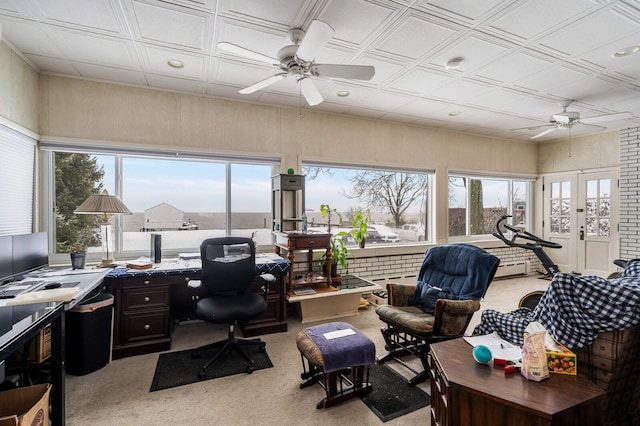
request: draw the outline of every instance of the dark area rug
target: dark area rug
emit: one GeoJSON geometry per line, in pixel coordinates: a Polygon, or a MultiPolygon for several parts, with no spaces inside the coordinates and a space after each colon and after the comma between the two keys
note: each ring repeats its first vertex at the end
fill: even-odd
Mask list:
{"type": "MultiPolygon", "coordinates": [[[[238,354],[234,351],[228,352],[219,359],[207,369],[207,377],[201,380],[197,377],[203,365],[214,355],[219,346],[215,348],[201,351],[198,359],[190,357],[194,349],[160,354],[158,360],[150,392],[161,390],[193,383],[237,374],[246,374],[247,362],[238,354]]],[[[266,351],[261,353],[257,347],[244,347],[255,362],[253,370],[257,370],[274,367],[266,351]]]]}
{"type": "Polygon", "coordinates": [[[409,413],[426,406],[430,404],[430,396],[418,387],[408,385],[407,380],[401,375],[385,365],[373,364],[370,369],[370,377],[369,381],[372,385],[372,391],[360,399],[384,422],[385,422],[409,413]]]}

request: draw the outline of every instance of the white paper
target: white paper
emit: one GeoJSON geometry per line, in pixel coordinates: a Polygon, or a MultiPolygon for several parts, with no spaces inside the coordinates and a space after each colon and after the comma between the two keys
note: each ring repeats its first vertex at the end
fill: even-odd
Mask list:
{"type": "Polygon", "coordinates": [[[55,277],[60,276],[77,275],[88,274],[101,273],[104,269],[78,269],[74,270],[70,269],[64,269],[62,270],[54,271],[43,273],[40,277],[55,277]]]}
{"type": "Polygon", "coordinates": [[[522,358],[522,348],[507,341],[501,338],[496,332],[491,334],[476,336],[464,336],[463,339],[473,346],[484,345],[491,351],[493,358],[503,359],[514,362],[522,358]]]}
{"type": "Polygon", "coordinates": [[[349,328],[349,329],[338,330],[330,332],[324,333],[323,336],[328,340],[344,337],[356,334],[354,330],[349,328]]]}

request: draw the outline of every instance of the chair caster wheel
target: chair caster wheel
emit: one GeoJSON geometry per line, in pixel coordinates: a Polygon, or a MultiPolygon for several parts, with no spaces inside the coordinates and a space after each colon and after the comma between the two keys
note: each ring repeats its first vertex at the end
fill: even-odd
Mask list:
{"type": "Polygon", "coordinates": [[[207,375],[206,371],[203,370],[198,373],[198,378],[201,380],[206,378],[207,376],[207,375]]]}
{"type": "Polygon", "coordinates": [[[250,366],[248,366],[245,370],[247,374],[252,374],[254,372],[254,368],[251,364],[250,366]]]}

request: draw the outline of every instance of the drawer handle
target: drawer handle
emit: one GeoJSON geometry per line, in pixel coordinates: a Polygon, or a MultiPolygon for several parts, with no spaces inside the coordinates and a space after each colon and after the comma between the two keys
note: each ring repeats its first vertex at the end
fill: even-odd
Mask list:
{"type": "Polygon", "coordinates": [[[149,280],[145,280],[144,283],[146,285],[150,284],[150,281],[149,280]]]}
{"type": "Polygon", "coordinates": [[[150,300],[150,299],[148,296],[144,298],[145,303],[146,302],[149,302],[150,300]]]}
{"type": "Polygon", "coordinates": [[[144,326],[145,330],[148,330],[152,327],[148,324],[147,324],[144,326]]]}
{"type": "Polygon", "coordinates": [[[309,241],[309,245],[312,246],[313,246],[315,242],[313,241],[309,241]]]}

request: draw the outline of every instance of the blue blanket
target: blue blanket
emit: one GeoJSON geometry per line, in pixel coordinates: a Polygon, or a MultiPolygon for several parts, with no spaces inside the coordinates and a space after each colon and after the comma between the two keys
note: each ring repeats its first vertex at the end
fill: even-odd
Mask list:
{"type": "Polygon", "coordinates": [[[333,322],[304,329],[304,333],[313,341],[322,355],[324,366],[324,371],[329,372],[341,370],[350,367],[375,363],[375,346],[372,341],[359,331],[347,323],[339,322],[333,322]],[[355,334],[331,339],[327,339],[324,335],[325,333],[344,329],[351,329],[355,331],[355,334]]]}
{"type": "Polygon", "coordinates": [[[506,340],[519,345],[523,344],[523,334],[527,325],[534,320],[540,322],[554,339],[570,349],[577,349],[589,345],[602,332],[626,329],[640,323],[640,260],[634,260],[629,262],[622,275],[610,281],[596,276],[583,276],[565,273],[555,273],[549,288],[545,291],[534,311],[524,307],[506,314],[493,310],[486,310],[482,313],[481,322],[474,330],[474,334],[489,334],[495,331],[506,340]]]}
{"type": "Polygon", "coordinates": [[[452,244],[433,247],[427,251],[418,276],[416,291],[408,302],[410,306],[419,306],[424,312],[433,313],[437,298],[460,300],[472,299],[479,300],[484,296],[489,285],[494,276],[499,264],[499,258],[478,247],[467,244],[452,244]]]}

